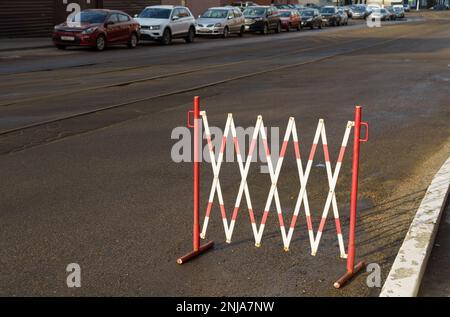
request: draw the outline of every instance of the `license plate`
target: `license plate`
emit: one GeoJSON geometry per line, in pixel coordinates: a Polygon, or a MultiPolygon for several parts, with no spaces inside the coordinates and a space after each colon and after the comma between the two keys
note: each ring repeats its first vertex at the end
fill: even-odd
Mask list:
{"type": "Polygon", "coordinates": [[[202,32],[208,32],[211,31],[207,28],[199,28],[199,31],[202,32]]]}
{"type": "Polygon", "coordinates": [[[71,36],[61,36],[61,40],[66,41],[74,41],[75,39],[75,37],[71,36]]]}

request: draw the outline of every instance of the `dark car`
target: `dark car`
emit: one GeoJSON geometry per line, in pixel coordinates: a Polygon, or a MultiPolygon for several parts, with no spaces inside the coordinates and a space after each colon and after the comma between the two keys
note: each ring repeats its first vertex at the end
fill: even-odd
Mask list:
{"type": "Polygon", "coordinates": [[[69,46],[79,46],[92,47],[99,51],[104,50],[108,45],[119,44],[125,44],[134,49],[138,43],[140,35],[140,25],[127,14],[121,11],[101,9],[92,9],[82,11],[75,15],[71,20],[55,26],[52,36],[53,43],[60,49],[64,49],[69,46]]]}
{"type": "Polygon", "coordinates": [[[314,27],[316,27],[320,29],[322,28],[322,17],[318,10],[314,9],[310,9],[306,10],[302,10],[300,13],[302,19],[301,20],[302,27],[308,27],[312,29],[314,29],[314,27]]]}
{"type": "Polygon", "coordinates": [[[313,3],[307,3],[305,6],[311,9],[315,9],[320,10],[321,6],[318,5],[313,3]]]}
{"type": "Polygon", "coordinates": [[[300,31],[301,27],[301,17],[298,11],[293,9],[285,10],[284,9],[279,11],[279,12],[282,28],[283,29],[289,32],[292,29],[296,29],[294,30],[300,31]]]}
{"type": "Polygon", "coordinates": [[[342,20],[342,16],[339,13],[337,8],[333,6],[325,6],[320,9],[320,13],[322,16],[322,20],[324,24],[333,26],[337,26],[341,25],[342,20]]]}
{"type": "Polygon", "coordinates": [[[431,7],[432,10],[440,11],[445,10],[449,10],[449,6],[444,4],[437,4],[431,7]]]}
{"type": "Polygon", "coordinates": [[[403,7],[401,6],[396,6],[392,8],[392,12],[395,14],[396,18],[401,19],[403,19],[405,16],[405,12],[403,7]]]}
{"type": "Polygon", "coordinates": [[[245,22],[245,30],[248,32],[259,32],[262,34],[268,34],[272,29],[277,33],[281,32],[281,22],[280,17],[278,11],[275,7],[269,6],[251,6],[253,7],[248,7],[244,10],[245,22]]]}

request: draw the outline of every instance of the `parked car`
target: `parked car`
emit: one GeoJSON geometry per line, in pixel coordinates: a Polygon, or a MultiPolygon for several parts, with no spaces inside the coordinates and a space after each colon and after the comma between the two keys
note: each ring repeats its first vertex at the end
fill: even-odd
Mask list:
{"type": "Polygon", "coordinates": [[[231,3],[231,6],[236,7],[237,7],[242,11],[246,10],[244,9],[250,6],[255,6],[259,5],[253,2],[247,1],[243,1],[245,2],[235,2],[231,3]]]}
{"type": "Polygon", "coordinates": [[[225,38],[229,36],[229,34],[237,34],[241,37],[244,33],[245,29],[245,19],[243,14],[238,8],[232,7],[214,7],[208,9],[201,15],[199,17],[196,22],[196,34],[200,36],[203,35],[220,35],[225,38]]]}
{"type": "Polygon", "coordinates": [[[343,25],[348,25],[348,16],[344,9],[338,9],[338,13],[341,17],[341,21],[340,24],[343,25]]]}
{"type": "Polygon", "coordinates": [[[292,7],[290,5],[286,4],[274,4],[273,6],[277,8],[279,10],[283,10],[283,9],[285,10],[292,9],[292,7]]]}
{"type": "Polygon", "coordinates": [[[252,7],[248,7],[244,10],[245,22],[245,30],[249,32],[259,32],[262,34],[268,34],[272,29],[277,33],[281,32],[281,21],[279,16],[278,11],[275,7],[269,6],[254,6],[252,7]]]}
{"type": "Polygon", "coordinates": [[[431,9],[436,11],[449,10],[449,6],[444,4],[437,4],[433,6],[432,5],[431,9]]]}
{"type": "Polygon", "coordinates": [[[320,10],[321,6],[318,5],[314,3],[307,3],[306,6],[307,7],[310,9],[315,9],[320,10]]]}
{"type": "Polygon", "coordinates": [[[171,45],[172,39],[181,38],[190,43],[194,41],[195,33],[195,20],[188,7],[168,5],[162,5],[160,6],[151,6],[147,7],[139,14],[134,17],[141,24],[141,40],[149,40],[158,41],[164,45],[171,45]]]}
{"type": "Polygon", "coordinates": [[[297,10],[301,9],[305,9],[306,7],[303,5],[299,4],[295,4],[293,5],[295,10],[296,8],[297,10]]]}
{"type": "Polygon", "coordinates": [[[367,10],[365,6],[359,5],[357,5],[353,7],[352,12],[352,19],[366,19],[368,15],[369,17],[370,12],[367,10]]]}
{"type": "Polygon", "coordinates": [[[337,8],[334,6],[325,6],[320,9],[320,13],[322,16],[322,20],[324,24],[334,26],[339,26],[341,23],[342,17],[339,13],[337,8]]]}
{"type": "Polygon", "coordinates": [[[52,34],[52,39],[55,46],[60,49],[64,49],[69,46],[82,46],[95,48],[98,51],[103,51],[108,45],[127,44],[129,48],[135,48],[139,40],[139,24],[127,14],[121,11],[98,9],[91,9],[78,12],[72,19],[56,26],[52,34]]]}
{"type": "Polygon", "coordinates": [[[411,8],[409,4],[408,3],[404,3],[403,5],[405,12],[410,12],[411,8]]]}
{"type": "Polygon", "coordinates": [[[279,11],[282,29],[283,29],[289,32],[291,29],[295,29],[300,32],[301,26],[301,17],[298,11],[296,10],[290,9],[288,10],[281,10],[279,11]]]}
{"type": "Polygon", "coordinates": [[[314,29],[314,27],[316,27],[320,29],[322,28],[322,17],[318,9],[309,9],[307,10],[303,10],[300,12],[301,18],[301,26],[304,27],[310,27],[310,29],[314,29]]]}
{"type": "Polygon", "coordinates": [[[377,19],[383,21],[387,21],[385,20],[389,19],[389,14],[386,9],[382,9],[377,8],[373,9],[369,17],[372,19],[377,19]]]}
{"type": "Polygon", "coordinates": [[[393,8],[389,6],[384,8],[387,12],[388,16],[387,20],[396,20],[396,15],[393,10],[393,8]]]}
{"type": "Polygon", "coordinates": [[[378,4],[368,4],[367,7],[368,10],[371,11],[372,11],[376,9],[381,9],[381,6],[378,4]]]}
{"type": "Polygon", "coordinates": [[[343,9],[347,15],[348,18],[352,18],[353,13],[352,8],[352,6],[341,6],[343,7],[339,7],[339,9],[343,9]]]}
{"type": "Polygon", "coordinates": [[[396,19],[401,19],[405,17],[405,12],[402,6],[393,6],[392,10],[396,17],[396,19]]]}

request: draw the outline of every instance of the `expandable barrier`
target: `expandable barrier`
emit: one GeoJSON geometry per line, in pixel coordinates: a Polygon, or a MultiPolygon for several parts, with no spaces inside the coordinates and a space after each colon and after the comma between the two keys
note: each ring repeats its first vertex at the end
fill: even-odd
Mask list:
{"type": "Polygon", "coordinates": [[[293,117],[289,118],[279,157],[274,168],[262,116],[257,117],[248,153],[244,162],[241,152],[232,113],[228,115],[218,155],[216,155],[211,139],[211,134],[206,112],[199,109],[199,97],[194,97],[194,110],[188,112],[188,126],[194,129],[194,210],[193,251],[178,259],[177,263],[182,264],[210,248],[215,244],[211,241],[200,247],[200,237],[205,240],[215,196],[217,196],[227,243],[231,243],[232,237],[243,196],[246,202],[256,247],[260,247],[270,208],[274,200],[281,234],[285,251],[288,251],[294,232],[302,204],[306,219],[306,223],[312,256],[317,254],[322,234],[331,207],[332,208],[340,254],[340,258],[347,258],[347,272],[334,285],[337,289],[364,267],[363,261],[354,266],[355,254],[355,235],[357,200],[360,142],[368,142],[368,123],[361,121],[361,107],[357,106],[355,110],[355,120],[347,122],[337,161],[334,170],[331,165],[324,119],[319,119],[305,170],[303,166],[295,121],[293,117]],[[262,140],[271,181],[271,186],[267,197],[261,222],[258,226],[255,220],[250,193],[247,182],[249,170],[259,136],[262,140]],[[345,249],[335,191],[337,182],[352,128],[354,128],[354,140],[352,186],[351,196],[348,255],[345,249]],[[293,214],[287,232],[284,220],[277,185],[287,147],[291,137],[294,148],[298,174],[300,181],[300,187],[293,214]],[[329,189],[316,236],[314,234],[307,192],[307,186],[314,159],[320,140],[322,144],[329,189]],[[221,188],[219,176],[224,157],[224,152],[230,132],[232,138],[241,177],[239,188],[230,221],[228,221],[221,188]],[[202,229],[200,233],[199,206],[199,154],[201,150],[200,137],[200,117],[202,121],[206,136],[211,164],[214,177],[212,183],[202,229]],[[360,138],[361,125],[366,127],[366,136],[364,140],[360,138]],[[194,122],[190,124],[193,116],[194,122]]]}

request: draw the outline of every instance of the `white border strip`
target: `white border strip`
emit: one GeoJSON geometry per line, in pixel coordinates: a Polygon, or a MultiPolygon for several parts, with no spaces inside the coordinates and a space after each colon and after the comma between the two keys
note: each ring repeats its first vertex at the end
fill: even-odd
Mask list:
{"type": "Polygon", "coordinates": [[[429,255],[431,253],[442,212],[445,206],[446,200],[449,193],[450,181],[450,156],[437,173],[428,189],[412,222],[380,294],[380,297],[413,297],[417,296],[422,278],[426,267],[429,255]]]}

